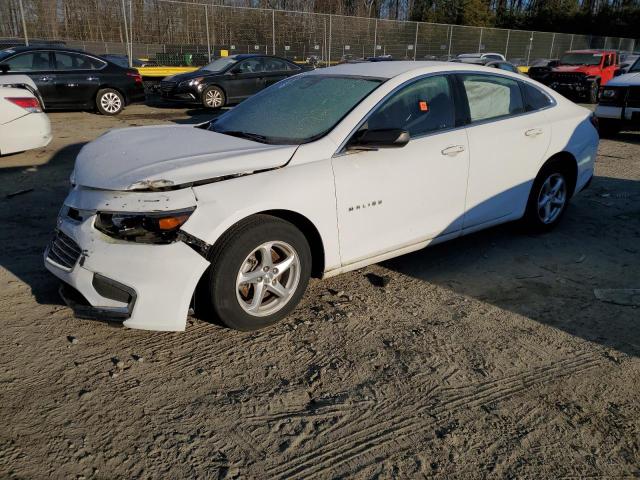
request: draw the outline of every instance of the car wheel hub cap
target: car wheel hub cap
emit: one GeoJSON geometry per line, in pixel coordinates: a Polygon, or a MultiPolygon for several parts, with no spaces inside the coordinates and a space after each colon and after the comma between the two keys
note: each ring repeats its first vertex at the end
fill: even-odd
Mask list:
{"type": "Polygon", "coordinates": [[[103,109],[110,113],[116,112],[120,109],[121,105],[121,100],[116,94],[112,93],[108,93],[103,95],[101,99],[101,105],[103,109]]]}
{"type": "Polygon", "coordinates": [[[567,195],[566,183],[563,176],[557,173],[548,177],[543,184],[540,190],[538,198],[538,215],[541,221],[545,224],[549,224],[556,220],[565,206],[567,195]]]}
{"type": "Polygon", "coordinates": [[[214,107],[220,106],[222,102],[222,100],[220,92],[213,90],[214,91],[209,91],[207,94],[207,104],[214,107]]]}
{"type": "Polygon", "coordinates": [[[300,278],[300,262],[298,254],[291,245],[281,241],[272,241],[264,243],[252,251],[243,262],[236,280],[236,291],[237,299],[242,309],[247,313],[253,316],[266,316],[277,312],[287,304],[296,292],[300,278]]]}

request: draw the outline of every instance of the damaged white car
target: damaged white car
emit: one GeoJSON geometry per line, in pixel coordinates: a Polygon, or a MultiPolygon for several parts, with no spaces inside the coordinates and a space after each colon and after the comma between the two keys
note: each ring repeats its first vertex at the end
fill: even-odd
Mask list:
{"type": "Polygon", "coordinates": [[[557,225],[571,197],[591,180],[599,140],[590,112],[537,83],[515,74],[473,65],[429,62],[383,62],[344,65],[305,73],[277,83],[206,125],[138,127],[111,131],[81,149],[72,176],[72,188],[61,211],[54,237],[45,253],[45,266],[64,282],[63,295],[79,316],[122,322],[127,327],[158,330],[184,330],[191,305],[234,328],[249,330],[272,324],[290,313],[304,294],[310,276],[328,277],[504,222],[522,218],[532,227],[543,231],[557,225]]]}

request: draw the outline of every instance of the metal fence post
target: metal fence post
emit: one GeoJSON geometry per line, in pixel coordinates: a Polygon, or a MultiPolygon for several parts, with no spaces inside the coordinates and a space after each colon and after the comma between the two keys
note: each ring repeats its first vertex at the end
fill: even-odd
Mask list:
{"type": "Polygon", "coordinates": [[[126,49],[129,59],[129,65],[131,68],[131,58],[130,54],[129,37],[129,31],[127,26],[126,9],[125,4],[125,0],[122,0],[121,5],[122,3],[122,10],[124,23],[125,37],[126,45],[126,49]]]}
{"type": "Polygon", "coordinates": [[[527,56],[527,65],[529,65],[530,61],[530,57],[532,48],[534,33],[535,32],[530,32],[531,34],[530,38],[528,51],[527,56]]]}
{"type": "Polygon", "coordinates": [[[574,34],[572,34],[571,37],[569,50],[571,51],[572,49],[574,38],[574,34]]]}
{"type": "Polygon", "coordinates": [[[275,44],[276,46],[275,33],[275,10],[272,10],[272,54],[275,55],[276,53],[276,49],[275,44]]]}
{"type": "Polygon", "coordinates": [[[483,32],[483,28],[481,26],[480,30],[480,34],[478,48],[478,53],[482,52],[481,51],[482,43],[483,32]]]}
{"type": "Polygon", "coordinates": [[[377,40],[377,17],[375,20],[374,37],[373,54],[374,58],[376,56],[377,40]]]}
{"type": "Polygon", "coordinates": [[[511,30],[509,29],[508,31],[506,43],[504,57],[505,55],[505,60],[507,57],[509,44],[510,38],[510,34],[511,30]]]}
{"type": "Polygon", "coordinates": [[[419,26],[419,22],[416,22],[416,29],[414,41],[414,56],[413,60],[416,61],[417,51],[417,43],[419,26]]]}
{"type": "Polygon", "coordinates": [[[23,33],[25,41],[25,45],[29,47],[29,42],[27,30],[25,17],[24,12],[23,4],[22,0],[19,0],[19,6],[22,24],[23,29],[23,33]]]}
{"type": "Polygon", "coordinates": [[[331,56],[332,36],[332,16],[333,15],[329,14],[329,32],[328,49],[327,62],[327,66],[331,66],[331,56]]]}
{"type": "Polygon", "coordinates": [[[550,51],[549,58],[553,58],[553,49],[555,41],[555,37],[556,35],[557,34],[553,33],[551,45],[550,51]]]}
{"type": "Polygon", "coordinates": [[[211,51],[210,38],[209,23],[208,10],[208,6],[206,5],[204,6],[205,10],[205,17],[206,29],[207,41],[208,59],[209,63],[211,60],[211,51]]]}
{"type": "Polygon", "coordinates": [[[453,29],[453,25],[450,25],[449,28],[449,37],[448,54],[448,58],[446,59],[450,60],[451,58],[452,39],[453,29]]]}

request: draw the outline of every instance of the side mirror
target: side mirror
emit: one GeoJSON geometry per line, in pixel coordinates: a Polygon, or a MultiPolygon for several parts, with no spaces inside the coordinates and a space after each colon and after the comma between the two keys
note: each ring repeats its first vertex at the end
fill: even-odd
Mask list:
{"type": "Polygon", "coordinates": [[[619,68],[614,71],[614,76],[617,76],[615,77],[622,75],[624,73],[623,69],[619,68]]]}
{"type": "Polygon", "coordinates": [[[10,66],[7,64],[0,64],[0,72],[4,74],[5,74],[10,70],[10,66]]]}
{"type": "Polygon", "coordinates": [[[559,61],[555,60],[554,61],[550,61],[548,64],[548,67],[553,68],[558,66],[559,65],[559,61]]]}
{"type": "Polygon", "coordinates": [[[232,75],[236,75],[240,73],[241,73],[241,71],[239,67],[234,67],[228,72],[232,75]]]}
{"type": "Polygon", "coordinates": [[[405,146],[410,140],[410,135],[407,131],[399,129],[381,129],[379,130],[364,130],[356,134],[346,146],[346,150],[376,150],[382,148],[400,148],[405,146]]]}

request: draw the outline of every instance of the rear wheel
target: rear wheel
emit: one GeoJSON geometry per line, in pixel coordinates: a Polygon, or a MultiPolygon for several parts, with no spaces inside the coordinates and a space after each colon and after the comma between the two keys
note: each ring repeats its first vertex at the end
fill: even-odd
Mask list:
{"type": "Polygon", "coordinates": [[[567,172],[560,163],[552,163],[541,170],[533,184],[528,201],[526,212],[523,220],[526,226],[531,230],[541,232],[548,231],[552,229],[558,224],[568,205],[570,196],[570,190],[567,172]]]}
{"type": "Polygon", "coordinates": [[[210,255],[211,265],[203,280],[205,311],[231,328],[247,331],[259,329],[276,323],[290,313],[300,301],[307,286],[311,270],[311,257],[310,248],[305,237],[295,226],[281,219],[265,215],[256,215],[232,227],[216,245],[210,255]]]}
{"type": "Polygon", "coordinates": [[[99,112],[104,115],[118,115],[124,108],[125,101],[121,93],[116,90],[108,88],[98,90],[96,97],[96,106],[99,112]]]}
{"type": "Polygon", "coordinates": [[[213,87],[208,87],[203,91],[201,95],[203,106],[206,108],[210,108],[215,109],[223,107],[226,101],[225,95],[223,91],[218,87],[212,86],[213,87]]]}

